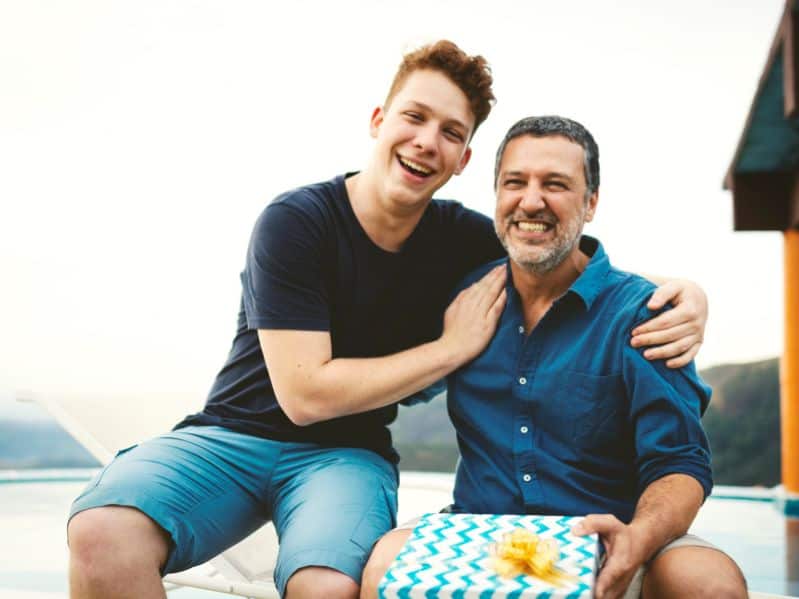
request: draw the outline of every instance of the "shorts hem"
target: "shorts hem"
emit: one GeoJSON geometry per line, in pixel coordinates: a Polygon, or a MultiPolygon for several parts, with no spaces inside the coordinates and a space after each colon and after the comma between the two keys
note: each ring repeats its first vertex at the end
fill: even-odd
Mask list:
{"type": "Polygon", "coordinates": [[[283,560],[279,559],[274,572],[274,581],[281,597],[285,596],[285,589],[289,579],[298,570],[307,567],[323,567],[333,569],[346,575],[360,585],[361,575],[366,561],[342,554],[340,550],[313,549],[296,553],[289,559],[283,560]]]}
{"type": "Polygon", "coordinates": [[[176,537],[177,533],[172,518],[164,518],[152,515],[160,511],[154,502],[137,498],[112,496],[106,497],[91,497],[92,491],[74,501],[71,507],[67,523],[76,515],[89,509],[115,506],[136,509],[157,524],[169,536],[170,542],[167,559],[161,571],[162,576],[171,573],[187,569],[193,565],[180,566],[178,569],[173,562],[176,555],[175,549],[177,545],[176,537]]]}

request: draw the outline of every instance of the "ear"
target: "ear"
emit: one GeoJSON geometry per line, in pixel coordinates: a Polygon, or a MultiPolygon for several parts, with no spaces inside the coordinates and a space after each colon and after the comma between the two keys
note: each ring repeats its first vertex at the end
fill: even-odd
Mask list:
{"type": "Polygon", "coordinates": [[[598,202],[599,191],[597,190],[590,195],[587,201],[587,209],[585,218],[585,222],[590,222],[593,220],[598,202]]]}
{"type": "Polygon", "coordinates": [[[370,135],[372,138],[376,138],[380,127],[384,119],[384,111],[382,107],[378,106],[373,111],[370,121],[370,135]]]}
{"type": "Polygon", "coordinates": [[[460,175],[468,163],[470,159],[472,151],[471,147],[467,147],[463,154],[457,167],[454,172],[455,175],[460,175]]]}

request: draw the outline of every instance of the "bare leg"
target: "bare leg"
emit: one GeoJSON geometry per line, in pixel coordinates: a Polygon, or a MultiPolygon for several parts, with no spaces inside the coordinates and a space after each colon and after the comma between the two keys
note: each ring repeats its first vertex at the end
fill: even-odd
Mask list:
{"type": "Polygon", "coordinates": [[[382,578],[412,532],[412,529],[399,529],[391,531],[382,537],[375,545],[363,573],[360,599],[376,599],[379,584],[382,578]]]}
{"type": "Polygon", "coordinates": [[[288,580],[284,599],[357,599],[360,585],[348,576],[336,570],[323,567],[307,567],[296,571],[288,580]]]}
{"type": "Polygon", "coordinates": [[[170,540],[168,534],[143,513],[133,508],[116,506],[109,506],[85,510],[72,517],[68,527],[68,537],[70,549],[69,581],[71,599],[96,599],[113,597],[119,599],[162,599],[166,597],[159,570],[167,559],[170,540]]]}
{"type": "Polygon", "coordinates": [[[746,599],[748,595],[745,580],[737,565],[723,552],[704,547],[679,547],[665,552],[656,558],[647,571],[644,578],[642,595],[644,599],[663,599],[679,597],[702,599],[746,599]]]}

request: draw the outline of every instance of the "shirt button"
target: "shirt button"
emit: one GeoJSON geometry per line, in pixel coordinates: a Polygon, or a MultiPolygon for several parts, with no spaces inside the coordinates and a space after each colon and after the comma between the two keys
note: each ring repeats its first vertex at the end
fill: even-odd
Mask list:
{"type": "Polygon", "coordinates": [[[518,328],[518,332],[521,334],[523,334],[525,330],[524,328],[525,327],[520,325],[518,328]]]}
{"type": "Polygon", "coordinates": [[[529,430],[527,426],[522,426],[520,427],[520,431],[523,435],[524,434],[528,433],[528,429],[529,430]]]}
{"type": "Polygon", "coordinates": [[[527,380],[525,377],[520,377],[518,380],[519,384],[524,385],[526,384],[527,380]]]}
{"type": "Polygon", "coordinates": [[[529,482],[533,479],[532,478],[530,474],[524,474],[523,477],[522,476],[524,482],[529,482]]]}

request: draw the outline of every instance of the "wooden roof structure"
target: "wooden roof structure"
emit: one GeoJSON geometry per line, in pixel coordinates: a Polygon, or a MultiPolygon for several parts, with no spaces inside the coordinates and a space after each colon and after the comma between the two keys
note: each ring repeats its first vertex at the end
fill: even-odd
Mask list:
{"type": "Polygon", "coordinates": [[[783,231],[799,228],[799,11],[799,0],[786,0],[786,5],[732,162],[724,179],[724,188],[732,191],[734,206],[734,229],[741,231],[783,231]]]}

